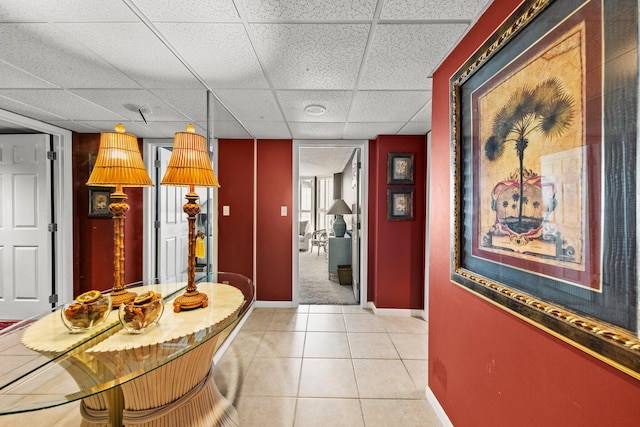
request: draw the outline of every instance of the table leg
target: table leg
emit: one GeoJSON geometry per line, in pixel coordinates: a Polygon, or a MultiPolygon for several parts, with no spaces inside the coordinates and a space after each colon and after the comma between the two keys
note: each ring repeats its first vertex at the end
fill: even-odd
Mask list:
{"type": "Polygon", "coordinates": [[[217,339],[215,337],[173,361],[149,373],[122,385],[125,407],[122,424],[126,426],[169,427],[178,426],[238,426],[238,413],[228,400],[222,396],[214,382],[211,365],[217,339]]]}

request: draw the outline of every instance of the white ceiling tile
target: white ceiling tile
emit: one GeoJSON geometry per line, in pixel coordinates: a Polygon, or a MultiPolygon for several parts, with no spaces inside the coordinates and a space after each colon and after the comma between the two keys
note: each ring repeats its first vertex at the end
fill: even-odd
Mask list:
{"type": "Polygon", "coordinates": [[[0,60],[0,88],[8,89],[9,88],[52,88],[56,86],[44,80],[12,66],[0,60]]]}
{"type": "Polygon", "coordinates": [[[35,119],[47,122],[50,120],[64,120],[67,118],[31,105],[15,100],[10,97],[6,97],[3,93],[4,91],[0,90],[0,109],[12,112],[35,119]]]}
{"type": "Polygon", "coordinates": [[[0,21],[7,22],[35,21],[46,22],[78,22],[82,21],[97,22],[110,22],[137,21],[138,19],[123,1],[107,0],[64,0],[63,5],[60,1],[42,0],[3,0],[0,9],[0,21]]]}
{"type": "Polygon", "coordinates": [[[206,81],[212,89],[223,88],[267,88],[268,85],[245,30],[243,24],[199,23],[188,24],[182,23],[158,23],[157,27],[202,79],[206,81]]]}
{"type": "Polygon", "coordinates": [[[359,85],[360,89],[431,89],[431,81],[429,77],[435,68],[450,50],[451,40],[457,40],[467,27],[467,24],[385,24],[376,26],[374,35],[359,85]]]}
{"type": "MultiPolygon", "coordinates": [[[[136,121],[131,124],[131,129],[136,132],[145,137],[169,137],[173,138],[176,132],[185,132],[188,122],[184,121],[151,122],[144,124],[144,122],[136,121]]],[[[196,133],[204,136],[207,134],[207,129],[197,123],[191,123],[194,125],[196,133]]]]}
{"type": "Polygon", "coordinates": [[[147,121],[188,121],[187,117],[181,114],[148,91],[131,89],[127,90],[73,90],[70,91],[81,97],[131,120],[141,120],[142,118],[138,109],[144,107],[143,112],[147,121]]]}
{"type": "Polygon", "coordinates": [[[250,21],[281,20],[311,20],[315,21],[326,20],[368,20],[373,18],[377,0],[351,0],[347,6],[343,0],[238,0],[244,15],[250,21]]]}
{"type": "Polygon", "coordinates": [[[378,122],[360,123],[351,122],[346,124],[344,135],[344,139],[360,139],[358,138],[374,139],[379,135],[390,135],[395,134],[406,124],[403,122],[398,122],[382,123],[378,122]]]}
{"type": "MultiPolygon", "coordinates": [[[[99,133],[100,130],[92,126],[87,125],[85,122],[79,122],[67,120],[63,121],[55,120],[50,120],[46,123],[56,126],[72,131],[80,133],[99,133]]],[[[113,131],[113,122],[108,122],[110,123],[113,131]]]]}
{"type": "Polygon", "coordinates": [[[31,74],[41,78],[61,87],[87,88],[92,87],[108,88],[112,87],[123,88],[138,86],[135,82],[94,54],[90,52],[82,45],[72,38],[48,24],[0,24],[0,57],[4,61],[31,74]]]}
{"type": "Polygon", "coordinates": [[[192,22],[213,22],[239,19],[237,11],[232,0],[210,0],[206,1],[198,0],[132,0],[132,3],[142,11],[144,15],[153,21],[192,22]]]}
{"type": "Polygon", "coordinates": [[[243,127],[236,121],[215,121],[214,126],[213,132],[215,138],[244,139],[253,139],[253,136],[243,127]]]}
{"type": "Polygon", "coordinates": [[[28,105],[42,109],[51,113],[70,120],[123,120],[123,116],[117,114],[111,111],[105,109],[69,92],[61,90],[44,89],[27,91],[13,90],[0,90],[0,95],[28,105]]]}
{"type": "Polygon", "coordinates": [[[298,122],[291,122],[289,125],[293,139],[343,139],[343,136],[345,125],[344,123],[320,123],[298,122]]]}
{"type": "Polygon", "coordinates": [[[432,104],[430,99],[429,102],[411,119],[412,121],[425,122],[430,122],[431,118],[432,110],[432,104]]]}
{"type": "Polygon", "coordinates": [[[431,0],[427,1],[423,0],[385,0],[380,16],[381,20],[472,20],[493,0],[431,0]]]}
{"type": "Polygon", "coordinates": [[[421,122],[413,121],[408,123],[400,129],[397,133],[403,135],[416,135],[421,134],[419,135],[426,134],[431,128],[431,122],[421,122]]]}
{"type": "Polygon", "coordinates": [[[216,94],[222,102],[230,108],[234,112],[248,121],[282,121],[283,118],[277,103],[271,91],[265,90],[241,90],[226,89],[216,91],[216,94]]]}
{"type": "Polygon", "coordinates": [[[261,62],[276,89],[351,89],[355,85],[367,40],[370,26],[365,24],[257,24],[250,26],[255,34],[256,49],[261,62]]]}
{"type": "Polygon", "coordinates": [[[120,23],[106,24],[98,23],[88,24],[72,23],[70,24],[58,24],[58,28],[71,35],[105,60],[145,87],[152,88],[198,88],[203,86],[163,43],[142,23],[120,23]]]}
{"type": "Polygon", "coordinates": [[[242,123],[253,135],[259,135],[259,139],[289,139],[292,137],[286,124],[282,122],[255,122],[250,121],[242,123]]]}
{"type": "Polygon", "coordinates": [[[173,90],[168,90],[156,89],[150,91],[155,95],[187,117],[194,121],[207,121],[207,93],[205,89],[173,90]]]}
{"type": "Polygon", "coordinates": [[[302,121],[331,122],[346,121],[348,114],[353,92],[349,91],[277,91],[276,95],[279,100],[282,107],[286,121],[302,121]],[[326,108],[326,112],[319,116],[308,115],[305,111],[305,107],[309,105],[321,105],[326,108]]]}
{"type": "Polygon", "coordinates": [[[352,110],[350,114],[349,120],[353,122],[405,122],[410,120],[425,104],[430,98],[429,92],[413,91],[358,91],[354,96],[354,101],[352,110]]]}

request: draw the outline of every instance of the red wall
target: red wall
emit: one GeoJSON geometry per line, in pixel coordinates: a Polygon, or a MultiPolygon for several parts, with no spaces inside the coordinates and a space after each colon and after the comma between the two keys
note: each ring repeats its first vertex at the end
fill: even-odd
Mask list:
{"type": "Polygon", "coordinates": [[[424,296],[425,223],[426,219],[425,200],[426,166],[426,136],[388,136],[384,135],[377,137],[374,143],[370,144],[369,209],[370,246],[369,253],[369,299],[379,308],[423,309],[424,296]],[[388,186],[387,181],[387,160],[389,152],[401,152],[414,153],[414,186],[388,186]],[[415,190],[413,195],[414,215],[413,220],[401,221],[391,221],[387,219],[387,188],[411,187],[415,190]]]}
{"type": "Polygon", "coordinates": [[[585,426],[626,426],[637,425],[640,396],[640,382],[511,315],[450,282],[449,276],[450,256],[450,150],[449,79],[493,31],[521,2],[511,0],[495,0],[484,15],[434,74],[432,130],[430,246],[429,275],[429,386],[455,426],[535,426],[546,425],[585,426]]]}
{"type": "MultiPolygon", "coordinates": [[[[100,219],[88,218],[88,188],[85,184],[88,179],[88,152],[98,152],[100,134],[73,134],[73,167],[74,231],[74,295],[93,289],[108,290],[113,286],[113,275],[114,231],[113,222],[110,218],[100,219]]],[[[142,232],[142,218],[143,212],[141,188],[125,188],[124,190],[128,197],[127,202],[131,208],[125,216],[125,283],[132,283],[142,279],[142,253],[143,247],[142,232]]]]}
{"type": "Polygon", "coordinates": [[[220,183],[218,205],[218,245],[219,249],[218,260],[218,270],[242,274],[254,280],[253,261],[253,242],[254,230],[253,223],[254,201],[254,140],[231,140],[219,139],[219,155],[218,170],[220,183]],[[222,206],[230,206],[230,216],[222,216],[222,206]]]}
{"type": "Polygon", "coordinates": [[[257,217],[256,240],[256,291],[257,299],[263,301],[292,301],[292,198],[292,157],[293,149],[291,140],[257,140],[257,192],[256,209],[257,217]],[[281,206],[287,206],[287,216],[281,216],[281,206]]]}

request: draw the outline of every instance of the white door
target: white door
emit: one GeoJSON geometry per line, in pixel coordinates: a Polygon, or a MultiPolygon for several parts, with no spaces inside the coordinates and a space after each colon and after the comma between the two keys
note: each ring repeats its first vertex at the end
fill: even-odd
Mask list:
{"type": "Polygon", "coordinates": [[[52,264],[52,236],[48,229],[52,210],[50,171],[50,161],[46,159],[50,136],[42,134],[30,134],[28,135],[1,135],[0,141],[0,318],[16,320],[22,319],[45,312],[52,307],[49,298],[53,293],[52,264]]]}
{"type": "Polygon", "coordinates": [[[188,187],[182,187],[158,185],[164,175],[172,152],[168,148],[157,147],[157,158],[159,162],[158,184],[156,186],[158,205],[158,240],[156,245],[158,265],[156,271],[161,281],[174,279],[178,276],[184,274],[184,280],[186,281],[188,242],[188,222],[182,207],[186,202],[185,195],[188,191],[188,187]]]}

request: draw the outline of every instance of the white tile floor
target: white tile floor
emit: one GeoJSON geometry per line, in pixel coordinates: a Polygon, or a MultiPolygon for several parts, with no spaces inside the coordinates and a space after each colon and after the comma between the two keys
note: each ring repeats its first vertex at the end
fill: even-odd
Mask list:
{"type": "MultiPolygon", "coordinates": [[[[255,309],[215,368],[214,375],[219,389],[237,408],[241,427],[327,426],[336,427],[441,426],[425,395],[427,380],[427,323],[417,318],[376,316],[355,306],[302,305],[295,309],[255,309]]],[[[21,425],[67,427],[80,425],[79,406],[74,403],[49,410],[0,418],[0,426],[21,425]]]]}
{"type": "Polygon", "coordinates": [[[427,323],[417,318],[375,316],[370,311],[351,306],[302,305],[296,309],[255,309],[214,370],[215,378],[220,390],[237,407],[242,427],[377,426],[437,426],[441,425],[425,397],[427,378],[427,323]]]}

